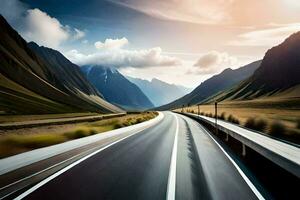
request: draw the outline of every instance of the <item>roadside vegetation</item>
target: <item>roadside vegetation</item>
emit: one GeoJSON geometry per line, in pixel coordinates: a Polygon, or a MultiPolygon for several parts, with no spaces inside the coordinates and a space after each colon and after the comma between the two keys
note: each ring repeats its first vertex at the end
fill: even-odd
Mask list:
{"type": "Polygon", "coordinates": [[[16,131],[12,130],[1,134],[0,137],[0,158],[1,158],[16,154],[34,149],[52,145],[96,134],[132,125],[140,123],[152,119],[159,114],[156,112],[145,112],[141,113],[129,114],[125,116],[108,119],[92,122],[79,123],[77,124],[63,126],[55,126],[55,131],[51,132],[51,127],[43,128],[35,128],[31,130],[31,128],[27,128],[23,130],[16,131]],[[49,129],[49,132],[46,131],[49,129]]]}
{"type": "Polygon", "coordinates": [[[50,114],[32,115],[16,115],[0,114],[0,124],[3,123],[23,122],[30,121],[39,120],[43,120],[60,119],[71,118],[75,117],[79,117],[92,116],[99,115],[99,113],[92,113],[86,112],[84,113],[73,113],[55,114],[50,114]]]}
{"type": "Polygon", "coordinates": [[[245,123],[244,126],[247,128],[262,132],[264,132],[266,130],[267,126],[268,125],[266,120],[262,119],[256,119],[252,117],[250,118],[248,118],[245,123]]]}
{"type": "MultiPolygon", "coordinates": [[[[237,101],[237,102],[223,102],[218,105],[218,119],[224,120],[229,122],[238,124],[247,128],[257,131],[262,132],[266,134],[296,143],[300,144],[300,105],[294,102],[292,103],[283,103],[273,102],[245,101],[241,102],[237,101]]],[[[215,117],[214,112],[214,105],[200,105],[200,114],[206,116],[211,117],[215,117]]],[[[184,109],[184,112],[198,113],[198,106],[192,106],[184,109]]],[[[178,109],[177,111],[182,111],[182,109],[178,109]]]]}

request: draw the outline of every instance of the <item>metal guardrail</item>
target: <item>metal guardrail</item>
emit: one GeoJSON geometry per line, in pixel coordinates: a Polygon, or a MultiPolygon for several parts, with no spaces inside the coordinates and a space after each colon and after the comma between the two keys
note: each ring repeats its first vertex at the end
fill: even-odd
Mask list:
{"type": "Polygon", "coordinates": [[[246,155],[246,147],[250,148],[261,155],[275,163],[296,176],[300,179],[300,148],[296,146],[274,139],[258,133],[225,121],[218,119],[218,124],[215,123],[215,118],[212,118],[189,113],[180,113],[193,118],[202,121],[209,124],[214,127],[228,135],[229,135],[242,143],[243,147],[243,155],[246,155]]]}

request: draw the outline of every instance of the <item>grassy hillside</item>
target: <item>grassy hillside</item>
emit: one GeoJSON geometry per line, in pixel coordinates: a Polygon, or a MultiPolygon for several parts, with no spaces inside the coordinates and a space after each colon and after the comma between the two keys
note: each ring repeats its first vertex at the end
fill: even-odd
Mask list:
{"type": "MultiPolygon", "coordinates": [[[[267,51],[262,61],[261,65],[253,74],[250,78],[244,81],[240,84],[210,99],[209,102],[213,99],[218,101],[231,100],[247,100],[259,98],[264,98],[270,96],[279,96],[284,95],[300,85],[300,77],[299,79],[300,71],[300,32],[297,32],[289,37],[282,43],[279,45],[274,47],[267,51]]],[[[300,96],[300,92],[298,90],[294,90],[294,94],[298,92],[298,96],[300,96]]]]}
{"type": "Polygon", "coordinates": [[[56,51],[35,45],[34,48],[30,45],[14,30],[9,25],[1,15],[0,18],[0,58],[1,62],[0,71],[0,109],[1,113],[16,114],[34,114],[55,113],[78,112],[99,112],[104,113],[117,112],[121,110],[102,99],[98,91],[86,81],[83,74],[81,74],[79,67],[67,60],[63,55],[56,51]]]}
{"type": "Polygon", "coordinates": [[[165,110],[177,108],[182,107],[182,105],[193,105],[204,101],[211,96],[230,88],[251,76],[255,70],[259,67],[261,61],[258,61],[251,63],[238,69],[233,70],[229,68],[218,74],[208,79],[202,83],[195,89],[190,93],[166,105],[162,106],[157,109],[161,110],[165,110]]]}

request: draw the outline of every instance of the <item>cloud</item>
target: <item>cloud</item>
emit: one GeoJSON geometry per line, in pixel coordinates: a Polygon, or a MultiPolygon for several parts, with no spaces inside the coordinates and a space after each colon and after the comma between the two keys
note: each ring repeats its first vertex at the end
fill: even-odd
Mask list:
{"type": "Polygon", "coordinates": [[[18,23],[18,21],[22,16],[27,9],[28,9],[26,5],[18,0],[2,0],[1,3],[0,10],[0,14],[4,16],[9,23],[18,23]]]}
{"type": "Polygon", "coordinates": [[[75,40],[83,39],[81,38],[85,37],[85,32],[76,28],[74,28],[74,31],[75,33],[73,37],[75,40]]]}
{"type": "Polygon", "coordinates": [[[1,1],[0,12],[17,31],[28,41],[33,41],[41,45],[54,48],[58,47],[62,43],[70,39],[75,40],[81,39],[85,36],[85,32],[76,28],[71,27],[67,25],[62,25],[59,20],[36,8],[34,9],[29,9],[25,4],[18,0],[1,1]]]}
{"type": "Polygon", "coordinates": [[[86,55],[81,53],[76,50],[72,50],[66,53],[65,52],[66,57],[70,59],[73,62],[79,65],[85,65],[89,64],[94,65],[100,65],[118,68],[124,68],[128,67],[139,68],[143,68],[159,66],[173,66],[181,64],[181,60],[175,57],[173,57],[162,55],[162,50],[158,47],[144,50],[125,50],[121,49],[115,50],[110,50],[86,55]]]}
{"type": "Polygon", "coordinates": [[[219,72],[224,69],[232,66],[237,64],[237,58],[232,56],[229,56],[228,53],[224,52],[211,51],[201,56],[198,60],[193,66],[194,66],[194,69],[188,71],[188,73],[208,74],[211,74],[219,72]]]}
{"type": "Polygon", "coordinates": [[[124,37],[120,39],[107,39],[103,42],[99,41],[95,42],[95,44],[94,44],[97,49],[119,49],[128,44],[129,43],[127,39],[127,38],[124,37]]]}
{"type": "Polygon", "coordinates": [[[286,24],[277,24],[271,23],[273,24],[269,24],[270,28],[252,31],[239,35],[237,40],[231,41],[226,45],[235,46],[264,46],[269,47],[274,46],[282,42],[289,36],[293,33],[300,31],[300,23],[286,24]]]}
{"type": "Polygon", "coordinates": [[[138,11],[157,18],[171,20],[181,21],[194,23],[207,24],[212,24],[228,22],[231,19],[227,10],[233,1],[234,0],[216,0],[212,1],[202,0],[187,0],[183,1],[165,0],[164,1],[158,0],[149,1],[145,0],[125,0],[127,1],[110,0],[110,1],[120,5],[125,6],[138,11]]]}
{"type": "Polygon", "coordinates": [[[70,36],[67,28],[65,27],[55,18],[50,17],[50,16],[38,9],[34,9],[26,11],[28,12],[26,18],[25,17],[26,28],[23,34],[26,40],[30,41],[34,41],[41,45],[43,45],[49,47],[56,47],[62,42],[67,40],[70,36]]]}

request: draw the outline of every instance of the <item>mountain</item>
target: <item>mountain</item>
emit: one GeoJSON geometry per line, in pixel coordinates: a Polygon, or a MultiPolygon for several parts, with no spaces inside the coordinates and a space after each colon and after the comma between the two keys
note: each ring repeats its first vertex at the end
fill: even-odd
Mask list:
{"type": "Polygon", "coordinates": [[[284,42],[279,45],[274,47],[267,51],[264,57],[260,66],[254,73],[250,78],[223,94],[219,96],[219,101],[227,99],[230,100],[234,99],[243,100],[247,99],[247,100],[256,98],[274,96],[280,96],[282,93],[285,96],[294,96],[300,97],[299,89],[300,79],[300,31],[289,36],[284,42]]]}
{"type": "Polygon", "coordinates": [[[69,61],[61,54],[55,50],[39,46],[33,43],[28,44],[6,21],[1,15],[0,18],[0,58],[1,62],[0,71],[0,111],[5,113],[34,114],[54,113],[77,112],[99,112],[104,113],[119,112],[123,110],[103,100],[101,94],[89,83],[81,72],[79,67],[69,61]]]}
{"type": "Polygon", "coordinates": [[[118,105],[126,109],[131,110],[137,110],[146,109],[154,107],[152,103],[147,97],[140,89],[139,87],[132,83],[123,76],[118,70],[108,67],[97,65],[87,65],[81,67],[82,72],[86,75],[86,77],[104,96],[108,101],[118,105]]]}
{"type": "Polygon", "coordinates": [[[173,101],[178,98],[183,96],[191,91],[189,88],[187,88],[173,84],[169,84],[160,80],[156,79],[155,78],[150,81],[137,78],[127,77],[127,79],[138,86],[153,103],[156,107],[159,106],[166,104],[173,101]]]}
{"type": "Polygon", "coordinates": [[[226,69],[220,73],[208,79],[202,83],[190,93],[166,105],[162,106],[157,109],[161,110],[165,110],[177,108],[183,105],[191,105],[199,103],[204,101],[208,98],[216,94],[232,87],[233,86],[250,77],[253,73],[260,65],[262,61],[256,61],[240,68],[233,70],[229,68],[226,69]]]}

